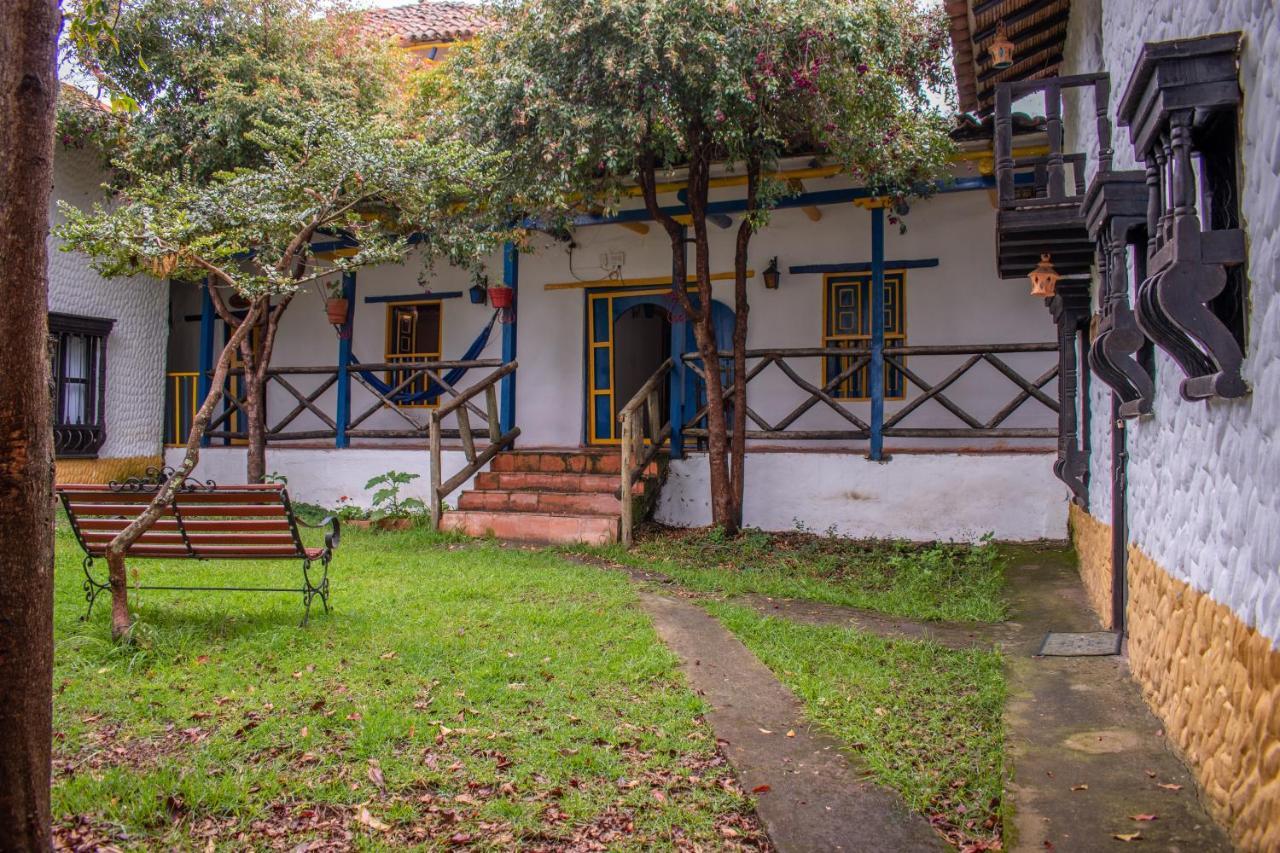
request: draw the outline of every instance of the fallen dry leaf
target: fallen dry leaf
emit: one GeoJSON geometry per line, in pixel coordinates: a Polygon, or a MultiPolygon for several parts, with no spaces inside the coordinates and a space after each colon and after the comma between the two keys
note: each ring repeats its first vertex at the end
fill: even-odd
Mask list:
{"type": "Polygon", "coordinates": [[[397,657],[397,651],[390,651],[379,656],[381,660],[389,660],[393,659],[397,657]]]}
{"type": "Polygon", "coordinates": [[[1158,783],[1156,787],[1171,791],[1179,791],[1184,787],[1180,784],[1172,783],[1158,783]]]}
{"type": "Polygon", "coordinates": [[[1088,784],[1078,784],[1076,785],[1072,785],[1070,791],[1079,791],[1088,790],[1088,784]]]}
{"type": "Polygon", "coordinates": [[[768,784],[762,784],[753,788],[752,791],[753,794],[760,794],[769,792],[771,790],[771,786],[768,784]]]}
{"type": "Polygon", "coordinates": [[[793,730],[788,730],[787,734],[786,732],[786,737],[793,738],[796,736],[796,732],[793,730]]]}
{"type": "Polygon", "coordinates": [[[762,728],[759,728],[759,731],[763,734],[772,734],[774,733],[770,730],[762,728]]]}
{"type": "Polygon", "coordinates": [[[392,827],[372,816],[365,806],[361,806],[357,814],[357,822],[374,830],[384,832],[388,831],[392,827]]]}
{"type": "Polygon", "coordinates": [[[1142,836],[1140,832],[1135,832],[1131,833],[1118,833],[1113,835],[1114,839],[1119,840],[1126,843],[1135,841],[1142,840],[1142,836]]]}
{"type": "Polygon", "coordinates": [[[370,759],[367,774],[370,781],[381,790],[385,790],[385,781],[383,773],[378,762],[370,759]]]}
{"type": "Polygon", "coordinates": [[[1142,822],[1147,822],[1156,820],[1158,816],[1155,814],[1136,814],[1129,816],[1131,820],[1142,822]]]}

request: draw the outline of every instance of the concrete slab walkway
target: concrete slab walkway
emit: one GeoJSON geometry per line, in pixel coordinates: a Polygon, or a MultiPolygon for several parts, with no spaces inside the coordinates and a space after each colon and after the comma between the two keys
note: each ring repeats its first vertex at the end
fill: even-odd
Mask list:
{"type": "Polygon", "coordinates": [[[757,792],[757,811],[779,851],[840,851],[878,853],[889,851],[934,851],[948,849],[924,818],[909,811],[894,793],[869,781],[842,751],[840,742],[805,725],[801,704],[752,653],[713,617],[689,601],[642,591],[640,599],[664,642],[680,657],[687,679],[710,706],[709,721],[746,790],[757,792]]]}

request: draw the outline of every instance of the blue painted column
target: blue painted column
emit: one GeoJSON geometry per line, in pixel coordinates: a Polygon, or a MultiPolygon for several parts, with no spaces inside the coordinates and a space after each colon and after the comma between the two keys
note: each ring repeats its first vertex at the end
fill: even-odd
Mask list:
{"type": "MultiPolygon", "coordinates": [[[[198,359],[197,392],[197,406],[202,405],[209,393],[211,384],[211,372],[213,368],[213,349],[214,327],[216,316],[209,288],[213,286],[212,281],[207,277],[201,291],[201,314],[198,359]]],[[[202,447],[208,447],[210,443],[209,436],[203,435],[200,442],[202,447]]]]}
{"type": "Polygon", "coordinates": [[[884,360],[883,355],[885,328],[884,257],[884,209],[882,205],[871,208],[872,277],[871,316],[871,354],[868,368],[869,376],[869,391],[871,400],[869,460],[883,461],[884,383],[884,360]]]}
{"type": "MultiPolygon", "coordinates": [[[[507,242],[503,250],[503,283],[513,289],[512,310],[513,314],[511,323],[502,324],[502,362],[506,364],[516,360],[517,346],[517,326],[519,314],[518,297],[519,257],[515,243],[507,242]]],[[[513,372],[502,378],[500,386],[500,425],[503,435],[514,428],[516,420],[516,373],[513,372]]]]}
{"type": "Polygon", "coordinates": [[[350,367],[352,362],[353,324],[356,301],[357,278],[355,272],[344,272],[342,278],[342,296],[348,301],[346,319],[339,332],[335,446],[340,449],[349,447],[349,438],[347,432],[350,421],[350,367]]]}

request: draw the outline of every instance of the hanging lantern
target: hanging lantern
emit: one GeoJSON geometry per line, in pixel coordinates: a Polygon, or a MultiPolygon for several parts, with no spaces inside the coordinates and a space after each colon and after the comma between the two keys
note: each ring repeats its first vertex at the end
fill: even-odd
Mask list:
{"type": "Polygon", "coordinates": [[[775,256],[770,262],[768,266],[762,273],[762,278],[766,289],[777,290],[780,283],[780,272],[778,266],[778,258],[775,256]]]}
{"type": "Polygon", "coordinates": [[[1051,263],[1051,258],[1049,254],[1042,254],[1038,265],[1029,275],[1032,285],[1031,295],[1048,298],[1054,296],[1056,292],[1056,284],[1060,276],[1051,263]]]}
{"type": "Polygon", "coordinates": [[[1014,44],[1008,37],[1004,22],[1000,21],[997,25],[995,37],[988,48],[994,69],[1007,69],[1013,64],[1014,52],[1014,44]]]}

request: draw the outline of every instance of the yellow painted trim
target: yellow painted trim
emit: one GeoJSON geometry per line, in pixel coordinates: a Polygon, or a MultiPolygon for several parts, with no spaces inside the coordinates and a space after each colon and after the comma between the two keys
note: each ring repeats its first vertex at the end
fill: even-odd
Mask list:
{"type": "MultiPolygon", "coordinates": [[[[802,180],[810,178],[827,178],[836,176],[845,172],[844,168],[838,164],[789,170],[778,170],[765,173],[765,177],[782,180],[802,180]]],[[[959,152],[948,157],[949,163],[991,160],[993,156],[991,149],[959,152]]],[[[712,188],[746,185],[746,175],[726,175],[709,179],[708,185],[712,188]]],[[[1013,157],[1041,156],[1048,153],[1048,145],[1038,145],[1014,149],[1013,157]]],[[[659,183],[655,186],[657,194],[665,194],[677,192],[688,187],[686,180],[659,183]]],[[[643,190],[637,186],[625,188],[628,196],[643,196],[643,190]]]]}
{"type": "Polygon", "coordinates": [[[335,258],[355,256],[360,251],[360,247],[345,247],[334,249],[316,253],[315,256],[320,259],[329,260],[335,258]]]}
{"type": "MultiPolygon", "coordinates": [[[[384,361],[391,364],[396,358],[433,359],[441,360],[443,349],[444,313],[443,299],[424,299],[407,302],[387,303],[385,334],[384,361]],[[393,353],[391,351],[394,335],[392,326],[395,310],[399,308],[421,306],[424,305],[436,305],[440,311],[435,352],[393,353]]],[[[439,404],[439,396],[435,402],[409,403],[398,404],[403,408],[436,408],[439,404]]],[[[385,371],[384,375],[386,383],[394,385],[394,371],[385,371]]]]}
{"type": "Polygon", "coordinates": [[[886,196],[878,196],[880,197],[860,198],[853,200],[853,204],[858,207],[869,210],[889,207],[891,202],[890,198],[886,196]]]}
{"type": "Polygon", "coordinates": [[[132,476],[143,476],[148,468],[159,467],[163,464],[163,456],[150,456],[124,457],[87,459],[60,459],[55,462],[55,479],[57,484],[106,484],[112,481],[120,481],[132,476]]]}
{"type": "Polygon", "coordinates": [[[648,224],[641,222],[620,222],[619,225],[624,228],[642,236],[649,234],[650,228],[648,224]]]}
{"type": "MultiPolygon", "coordinates": [[[[829,327],[833,287],[832,285],[848,279],[865,278],[870,279],[871,273],[843,273],[824,273],[824,290],[821,334],[822,346],[826,347],[837,341],[870,341],[870,335],[829,335],[827,331],[829,327]]],[[[900,281],[898,306],[899,324],[901,331],[894,333],[886,332],[885,340],[899,342],[905,346],[907,342],[907,317],[905,296],[906,286],[906,271],[902,269],[885,269],[886,280],[895,275],[900,281]]],[[[870,401],[870,396],[842,396],[839,389],[834,389],[831,393],[833,399],[852,402],[870,401]]],[[[819,387],[826,385],[825,357],[819,360],[819,387]]],[[[886,395],[885,400],[906,400],[907,382],[904,376],[903,393],[895,396],[886,395]]]]}
{"type": "MultiPolygon", "coordinates": [[[[673,281],[670,275],[624,279],[615,279],[611,278],[581,281],[550,283],[544,285],[545,291],[573,290],[597,287],[629,287],[659,285],[668,285],[673,281]]],[[[709,278],[712,282],[734,280],[735,272],[712,273],[709,278]]],[[[697,281],[696,276],[688,276],[687,284],[696,285],[697,281]]],[[[748,280],[755,276],[755,270],[748,269],[746,273],[748,280]]]]}

